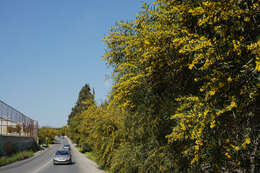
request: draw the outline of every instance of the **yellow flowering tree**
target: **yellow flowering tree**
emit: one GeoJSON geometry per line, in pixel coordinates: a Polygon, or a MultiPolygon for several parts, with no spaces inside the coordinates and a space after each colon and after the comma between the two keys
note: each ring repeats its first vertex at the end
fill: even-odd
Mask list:
{"type": "Polygon", "coordinates": [[[173,25],[177,27],[177,33],[175,37],[172,41],[174,46],[178,51],[180,55],[185,57],[187,63],[185,65],[195,76],[193,80],[198,83],[194,86],[199,86],[199,90],[195,93],[188,94],[184,93],[175,100],[181,103],[175,114],[171,118],[179,121],[178,125],[173,128],[172,133],[167,136],[170,142],[182,140],[189,140],[194,144],[188,147],[182,152],[186,157],[192,156],[191,164],[200,167],[203,165],[208,165],[217,171],[224,168],[228,170],[239,169],[249,169],[247,163],[251,161],[251,169],[254,169],[254,164],[256,157],[252,160],[253,151],[257,149],[259,130],[259,115],[256,110],[257,106],[257,98],[259,101],[259,62],[260,42],[257,37],[260,35],[259,24],[260,19],[259,12],[259,1],[182,1],[166,1],[162,0],[157,2],[158,7],[157,16],[163,15],[166,23],[173,21],[173,25]],[[254,140],[254,144],[250,143],[254,140]]]}
{"type": "Polygon", "coordinates": [[[149,6],[145,4],[141,13],[137,15],[135,21],[125,22],[118,22],[104,39],[107,46],[107,51],[103,58],[113,69],[114,84],[108,102],[97,106],[87,84],[81,91],[78,100],[71,114],[68,123],[69,127],[68,134],[82,147],[87,151],[92,151],[96,155],[100,165],[109,168],[114,172],[134,173],[139,172],[226,172],[236,171],[254,172],[260,168],[259,161],[260,119],[259,114],[260,58],[260,11],[259,0],[224,1],[190,0],[158,0],[149,6]]]}
{"type": "Polygon", "coordinates": [[[128,138],[121,145],[117,151],[113,160],[112,167],[115,172],[126,172],[132,170],[133,172],[145,170],[156,171],[160,169],[165,172],[182,167],[187,167],[187,162],[178,159],[177,153],[171,151],[167,151],[170,147],[165,136],[170,133],[171,128],[175,122],[170,120],[170,116],[175,112],[176,106],[175,98],[181,93],[190,92],[192,93],[196,91],[195,81],[192,79],[196,76],[192,73],[186,73],[185,60],[184,56],[180,56],[177,50],[173,47],[172,40],[176,35],[177,31],[175,32],[170,23],[166,26],[164,21],[154,14],[157,11],[153,11],[145,4],[142,14],[138,15],[135,21],[127,23],[119,22],[112,29],[108,36],[104,38],[107,45],[108,50],[103,58],[114,68],[114,83],[112,92],[110,98],[109,105],[116,105],[128,112],[124,119],[123,134],[127,133],[128,138]],[[174,158],[174,163],[168,160],[169,157],[174,158]],[[158,156],[154,153],[159,153],[165,151],[158,156]],[[195,87],[188,87],[193,83],[195,87]],[[161,166],[161,162],[165,162],[164,166],[161,166]]]}
{"type": "MultiPolygon", "coordinates": [[[[259,114],[257,110],[259,99],[259,66],[260,44],[259,37],[260,33],[259,24],[260,19],[259,12],[259,0],[248,1],[244,0],[238,1],[214,1],[200,0],[196,1],[186,0],[182,1],[172,0],[157,0],[152,8],[145,5],[141,14],[137,15],[136,20],[128,23],[120,22],[113,28],[111,33],[104,39],[108,46],[104,58],[114,69],[114,77],[115,83],[109,100],[130,112],[130,116],[137,115],[136,120],[140,121],[140,117],[147,117],[137,129],[150,123],[154,128],[148,128],[150,137],[166,136],[172,146],[182,142],[186,145],[180,149],[174,147],[170,150],[178,150],[180,160],[185,159],[190,162],[191,169],[202,172],[206,169],[219,170],[248,169],[255,170],[256,152],[259,141],[259,114]],[[141,108],[143,104],[151,110],[146,112],[141,108]],[[170,116],[172,123],[166,123],[170,116]]],[[[156,169],[160,167],[153,165],[156,169]]]]}

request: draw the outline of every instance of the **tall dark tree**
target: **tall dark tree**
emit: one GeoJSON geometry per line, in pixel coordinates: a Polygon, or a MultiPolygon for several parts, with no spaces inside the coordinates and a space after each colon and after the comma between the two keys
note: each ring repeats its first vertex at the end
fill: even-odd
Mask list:
{"type": "Polygon", "coordinates": [[[77,143],[77,145],[82,138],[83,138],[82,133],[81,135],[79,131],[80,129],[79,121],[80,122],[83,120],[81,116],[80,116],[82,112],[86,111],[89,107],[95,103],[94,100],[94,95],[95,94],[91,93],[91,89],[89,85],[87,84],[85,84],[80,91],[79,94],[76,104],[72,109],[72,111],[68,119],[68,126],[69,124],[71,134],[73,134],[71,137],[73,141],[77,143]]]}
{"type": "Polygon", "coordinates": [[[78,115],[85,110],[87,110],[87,109],[90,105],[94,103],[94,93],[91,93],[91,89],[89,85],[87,84],[85,84],[80,91],[79,94],[76,104],[72,109],[72,111],[69,116],[68,121],[68,125],[70,125],[71,121],[71,119],[77,115],[78,115]]]}

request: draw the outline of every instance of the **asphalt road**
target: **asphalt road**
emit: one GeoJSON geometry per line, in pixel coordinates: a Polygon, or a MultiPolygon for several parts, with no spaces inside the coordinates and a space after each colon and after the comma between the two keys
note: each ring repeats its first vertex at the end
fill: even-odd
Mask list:
{"type": "Polygon", "coordinates": [[[85,155],[79,152],[69,140],[65,138],[66,139],[60,139],[60,144],[55,144],[51,146],[51,147],[44,151],[36,154],[33,158],[31,158],[21,161],[2,167],[0,167],[0,173],[104,173],[104,171],[100,169],[99,169],[97,164],[91,160],[85,157],[85,155]],[[53,165],[53,157],[56,151],[57,150],[62,148],[64,144],[67,144],[68,142],[71,146],[72,156],[72,162],[74,163],[67,165],[53,165]]]}

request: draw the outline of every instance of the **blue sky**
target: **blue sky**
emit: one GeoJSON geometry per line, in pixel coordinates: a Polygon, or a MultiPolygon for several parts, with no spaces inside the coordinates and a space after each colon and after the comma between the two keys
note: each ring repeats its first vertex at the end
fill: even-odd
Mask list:
{"type": "Polygon", "coordinates": [[[111,76],[111,71],[101,59],[105,51],[105,46],[102,39],[105,35],[109,33],[109,28],[114,25],[117,21],[128,21],[134,19],[136,14],[141,11],[144,0],[71,0],[0,0],[0,99],[33,119],[38,120],[41,126],[49,125],[47,126],[59,127],[66,124],[68,116],[76,101],[78,93],[82,86],[86,83],[95,88],[97,102],[105,100],[111,88],[111,81],[104,81],[106,75],[111,76]]]}

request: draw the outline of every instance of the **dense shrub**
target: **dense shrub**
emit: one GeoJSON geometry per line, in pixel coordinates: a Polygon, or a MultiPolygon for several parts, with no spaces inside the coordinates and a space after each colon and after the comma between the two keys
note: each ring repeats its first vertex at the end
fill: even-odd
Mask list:
{"type": "Polygon", "coordinates": [[[115,172],[206,172],[249,171],[254,172],[260,169],[259,161],[260,119],[259,115],[260,61],[260,12],[259,0],[224,1],[186,0],[181,1],[173,0],[158,0],[150,7],[145,4],[142,12],[132,22],[118,22],[104,39],[108,49],[103,59],[114,69],[114,84],[108,103],[98,106],[94,102],[94,97],[88,97],[86,103],[90,103],[85,110],[75,115],[69,122],[71,130],[77,142],[90,147],[96,155],[102,166],[109,167],[115,172]]]}

